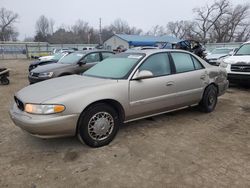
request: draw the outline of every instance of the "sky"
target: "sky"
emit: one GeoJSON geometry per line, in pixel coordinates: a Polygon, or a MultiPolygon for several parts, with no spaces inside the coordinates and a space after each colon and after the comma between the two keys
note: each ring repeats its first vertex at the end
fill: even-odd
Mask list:
{"type": "MultiPolygon", "coordinates": [[[[146,32],[156,25],[160,25],[165,26],[169,21],[188,20],[194,19],[193,8],[199,7],[215,2],[212,0],[140,0],[85,0],[38,0],[0,0],[0,8],[3,7],[16,13],[18,13],[19,17],[18,23],[15,24],[19,33],[19,40],[22,40],[26,37],[34,37],[35,33],[35,23],[41,15],[45,15],[48,18],[52,18],[55,22],[55,30],[62,25],[73,25],[79,18],[89,23],[89,25],[97,29],[99,26],[99,18],[102,18],[102,26],[110,25],[115,19],[120,18],[123,20],[127,21],[130,26],[134,26],[141,29],[146,32]]],[[[240,4],[250,3],[250,0],[231,0],[233,5],[240,4]]]]}

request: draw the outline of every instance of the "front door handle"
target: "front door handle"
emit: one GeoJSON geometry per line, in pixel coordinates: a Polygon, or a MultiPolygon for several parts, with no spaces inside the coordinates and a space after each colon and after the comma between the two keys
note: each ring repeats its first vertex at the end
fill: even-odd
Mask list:
{"type": "Polygon", "coordinates": [[[173,86],[174,84],[174,82],[170,81],[171,82],[167,82],[166,85],[167,86],[173,86]]]}
{"type": "Polygon", "coordinates": [[[206,75],[201,75],[200,79],[204,80],[206,77],[206,75]]]}

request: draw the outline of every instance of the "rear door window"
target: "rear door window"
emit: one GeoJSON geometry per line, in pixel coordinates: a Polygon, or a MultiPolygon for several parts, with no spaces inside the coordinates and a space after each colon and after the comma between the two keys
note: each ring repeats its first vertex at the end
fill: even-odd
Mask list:
{"type": "Polygon", "coordinates": [[[171,55],[174,62],[174,63],[176,70],[177,73],[187,72],[195,70],[194,64],[192,59],[190,55],[191,54],[179,52],[172,52],[171,55]]]}
{"type": "Polygon", "coordinates": [[[100,61],[100,57],[99,52],[98,53],[94,53],[88,54],[88,55],[84,57],[85,62],[88,63],[99,62],[100,61]]]}

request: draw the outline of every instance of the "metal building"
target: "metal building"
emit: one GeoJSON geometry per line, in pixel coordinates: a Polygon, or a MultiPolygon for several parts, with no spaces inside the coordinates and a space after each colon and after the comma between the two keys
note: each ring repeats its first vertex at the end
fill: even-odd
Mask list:
{"type": "Polygon", "coordinates": [[[120,47],[128,49],[132,47],[143,46],[157,46],[168,43],[175,43],[179,41],[179,39],[169,36],[161,36],[137,35],[118,34],[114,34],[114,35],[105,41],[104,42],[104,48],[106,49],[113,50],[118,48],[116,47],[120,47]]]}

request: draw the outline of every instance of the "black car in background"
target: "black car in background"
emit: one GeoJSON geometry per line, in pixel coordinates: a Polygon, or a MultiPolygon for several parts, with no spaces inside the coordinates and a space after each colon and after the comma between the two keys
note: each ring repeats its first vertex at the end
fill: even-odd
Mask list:
{"type": "Polygon", "coordinates": [[[51,63],[43,66],[39,66],[36,68],[30,71],[29,76],[28,76],[30,84],[57,77],[69,75],[74,74],[80,74],[82,73],[96,64],[104,59],[105,59],[115,54],[113,53],[115,52],[104,50],[86,50],[84,51],[80,51],[74,52],[62,58],[56,63],[51,63]]]}
{"type": "Polygon", "coordinates": [[[51,59],[45,60],[41,60],[33,62],[29,65],[29,72],[39,66],[45,65],[53,63],[57,63],[60,59],[73,52],[74,51],[64,51],[66,52],[61,52],[55,53],[51,59]]]}
{"type": "Polygon", "coordinates": [[[205,59],[206,54],[205,53],[205,48],[199,41],[193,40],[189,39],[191,40],[181,40],[175,43],[168,43],[168,42],[162,45],[161,49],[180,49],[185,50],[191,52],[195,54],[203,59],[205,59]]]}

